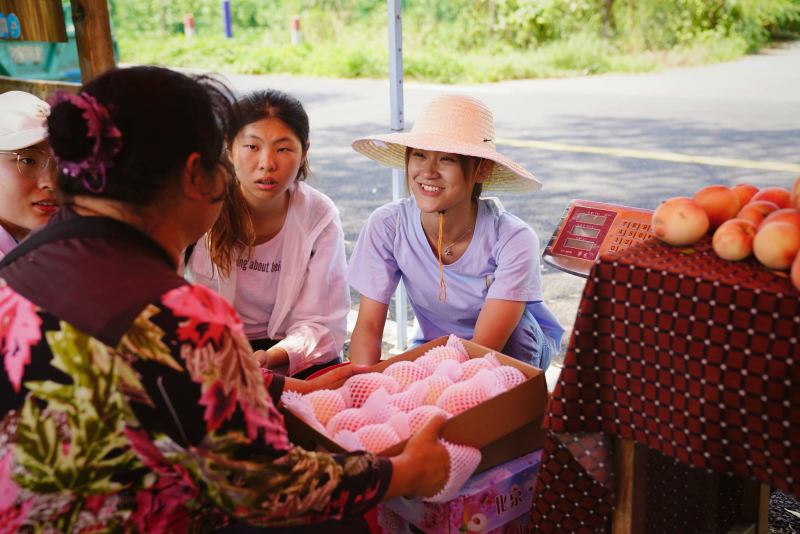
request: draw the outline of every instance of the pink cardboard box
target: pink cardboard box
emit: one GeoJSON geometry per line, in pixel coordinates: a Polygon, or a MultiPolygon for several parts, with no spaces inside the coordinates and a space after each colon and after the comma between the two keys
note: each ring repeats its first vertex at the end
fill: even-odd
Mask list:
{"type": "Polygon", "coordinates": [[[527,517],[522,519],[530,510],[536,478],[540,465],[541,451],[538,450],[502,464],[474,476],[468,480],[454,499],[445,503],[427,503],[418,498],[396,498],[379,505],[379,521],[385,532],[404,533],[403,521],[409,522],[408,532],[414,532],[411,525],[427,534],[455,534],[466,533],[501,534],[517,531],[521,520],[527,525],[527,517]]]}

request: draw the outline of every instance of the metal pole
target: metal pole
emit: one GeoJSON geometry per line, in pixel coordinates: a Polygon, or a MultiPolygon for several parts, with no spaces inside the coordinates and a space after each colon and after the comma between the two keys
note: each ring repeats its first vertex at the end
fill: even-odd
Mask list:
{"type": "MultiPolygon", "coordinates": [[[[388,18],[390,100],[391,108],[391,131],[402,131],[404,127],[402,40],[402,0],[387,0],[388,18]]],[[[395,313],[397,329],[396,339],[398,350],[404,350],[408,347],[407,332],[407,293],[401,280],[395,295],[395,313]]],[[[392,188],[393,200],[398,200],[404,196],[404,171],[392,169],[392,188]]]]}

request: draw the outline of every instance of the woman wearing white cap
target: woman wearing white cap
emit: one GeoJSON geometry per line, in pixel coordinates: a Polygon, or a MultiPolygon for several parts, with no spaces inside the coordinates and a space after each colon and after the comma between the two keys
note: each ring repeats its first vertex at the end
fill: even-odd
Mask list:
{"type": "Polygon", "coordinates": [[[49,113],[49,105],[32,94],[20,91],[11,91],[0,94],[0,185],[0,260],[23,238],[32,230],[44,224],[57,209],[54,188],[54,170],[51,164],[47,140],[46,119],[49,113]]]}
{"type": "Polygon", "coordinates": [[[348,265],[348,283],[361,294],[359,313],[350,346],[350,359],[358,363],[373,363],[381,357],[380,345],[391,296],[402,278],[419,326],[414,344],[452,333],[545,369],[559,346],[564,329],[542,301],[538,237],[525,222],[505,211],[496,201],[479,198],[482,190],[535,191],[542,186],[535,176],[495,150],[492,112],[480,101],[465,96],[447,95],[436,98],[428,104],[410,132],[356,139],[353,149],[387,166],[405,169],[410,197],[383,206],[373,212],[361,233],[348,265]]]}

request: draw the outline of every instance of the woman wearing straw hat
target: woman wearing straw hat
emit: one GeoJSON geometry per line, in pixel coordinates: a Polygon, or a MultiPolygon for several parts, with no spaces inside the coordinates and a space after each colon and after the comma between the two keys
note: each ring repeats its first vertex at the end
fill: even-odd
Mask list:
{"type": "Polygon", "coordinates": [[[0,197],[0,260],[32,230],[44,225],[58,208],[54,191],[54,166],[50,164],[49,148],[47,138],[46,120],[50,109],[48,104],[30,93],[19,91],[8,91],[0,95],[0,181],[2,193],[0,197]]]}
{"type": "Polygon", "coordinates": [[[348,283],[361,294],[359,313],[350,346],[350,359],[360,364],[378,361],[389,301],[400,279],[405,283],[419,326],[414,344],[452,333],[545,369],[559,346],[564,329],[542,301],[538,237],[526,223],[504,210],[496,200],[479,198],[482,190],[535,191],[542,186],[535,176],[495,150],[492,112],[480,101],[467,96],[447,95],[432,99],[410,131],[354,140],[353,149],[384,165],[405,169],[410,197],[379,207],[370,217],[360,235],[348,267],[348,283]]]}

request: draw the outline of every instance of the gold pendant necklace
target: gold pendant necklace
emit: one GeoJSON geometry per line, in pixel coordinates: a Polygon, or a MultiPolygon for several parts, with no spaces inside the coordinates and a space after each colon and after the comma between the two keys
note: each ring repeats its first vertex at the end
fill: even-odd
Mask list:
{"type": "Polygon", "coordinates": [[[442,249],[442,256],[451,256],[453,253],[451,249],[455,245],[461,241],[473,228],[469,227],[466,231],[461,234],[458,238],[442,249]]]}

